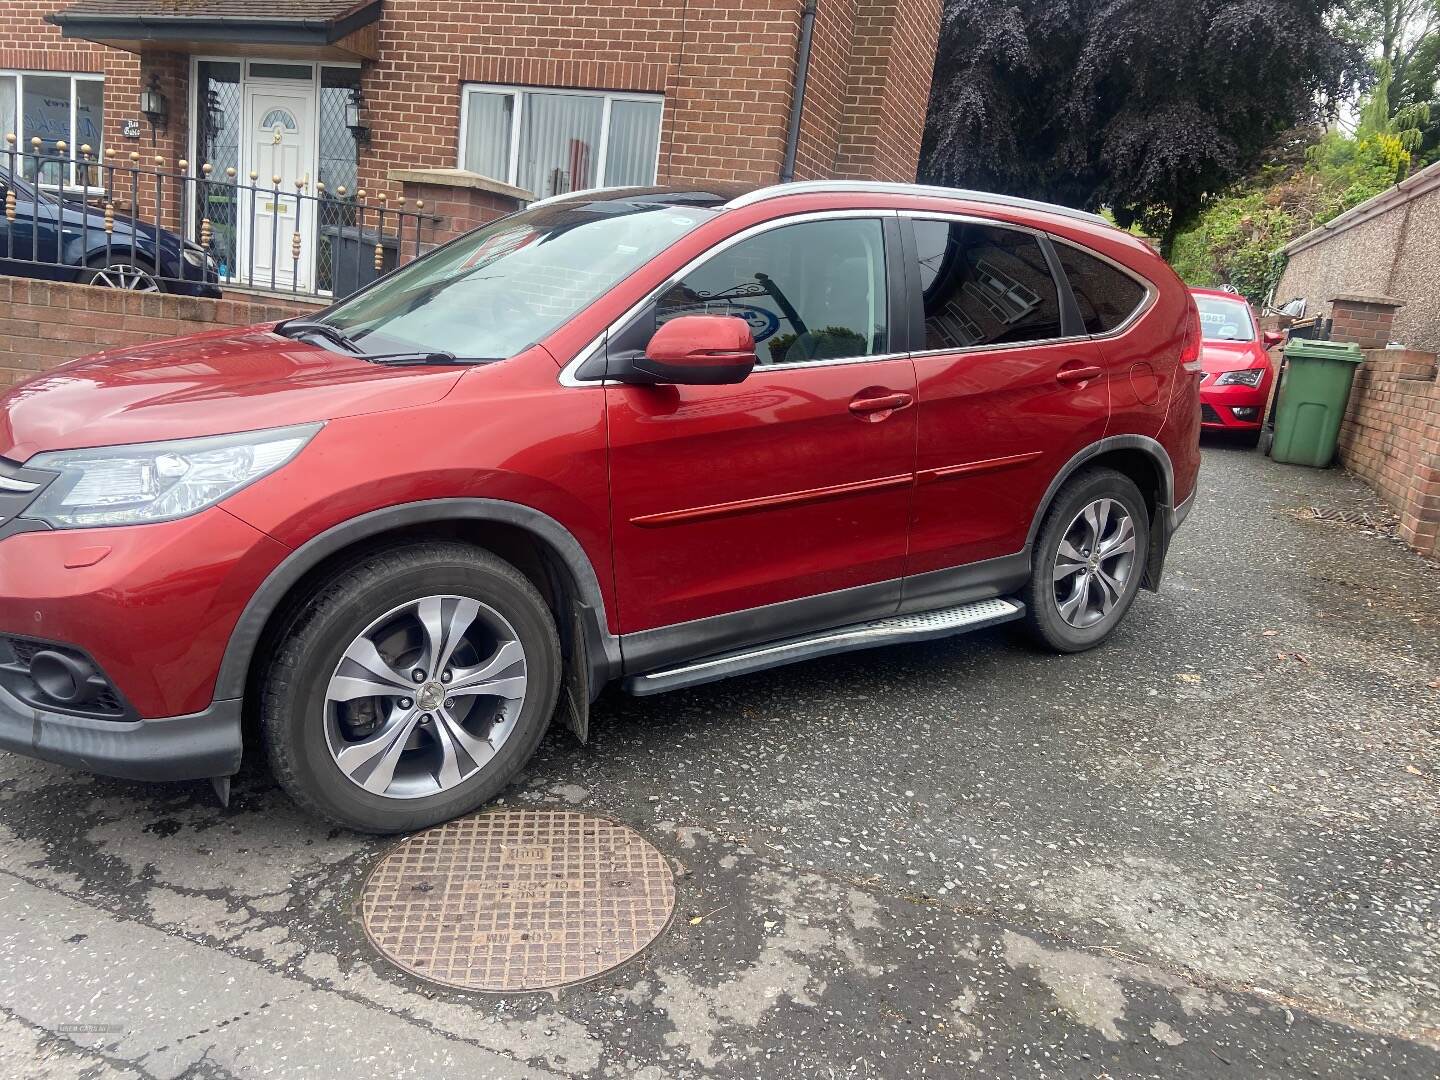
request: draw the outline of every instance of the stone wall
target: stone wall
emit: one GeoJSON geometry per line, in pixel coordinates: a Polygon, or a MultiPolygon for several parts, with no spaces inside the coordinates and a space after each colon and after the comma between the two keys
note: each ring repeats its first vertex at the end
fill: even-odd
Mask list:
{"type": "Polygon", "coordinates": [[[1306,298],[1308,315],[1327,310],[1331,300],[1342,293],[1391,298],[1404,304],[1396,314],[1392,331],[1396,340],[1413,349],[1440,351],[1440,166],[1439,162],[1419,172],[1395,188],[1355,208],[1286,246],[1287,265],[1275,293],[1276,306],[1298,296],[1306,298]]]}

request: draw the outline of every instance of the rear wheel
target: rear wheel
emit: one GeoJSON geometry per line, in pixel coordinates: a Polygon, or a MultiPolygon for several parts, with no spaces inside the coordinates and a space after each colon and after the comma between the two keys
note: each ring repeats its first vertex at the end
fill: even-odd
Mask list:
{"type": "Polygon", "coordinates": [[[262,721],[271,765],[284,789],[298,802],[345,826],[384,834],[418,828],[466,813],[498,794],[532,755],[553,710],[560,674],[559,644],[551,615],[533,585],[509,564],[469,545],[434,542],[375,554],[325,586],[280,644],[262,691],[262,721]]]}
{"type": "Polygon", "coordinates": [[[1141,586],[1149,544],[1149,519],[1146,504],[1134,482],[1114,469],[1095,467],[1082,470],[1063,486],[1044,519],[1033,555],[1032,577],[1022,597],[1027,605],[1027,628],[1036,642],[1056,651],[1068,653],[1091,649],[1106,639],[1125,616],[1141,586]]]}

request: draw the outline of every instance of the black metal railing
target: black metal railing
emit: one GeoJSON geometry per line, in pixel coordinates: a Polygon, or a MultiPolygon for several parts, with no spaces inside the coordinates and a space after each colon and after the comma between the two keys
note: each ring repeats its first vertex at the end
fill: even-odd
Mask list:
{"type": "Polygon", "coordinates": [[[343,297],[432,246],[437,220],[418,199],[413,204],[360,190],[272,174],[265,183],[254,170],[242,179],[232,167],[217,174],[209,162],[194,168],[182,158],[172,170],[158,155],[146,163],[138,152],[95,154],[88,144],[73,152],[62,140],[49,153],[38,137],[24,151],[9,134],[0,153],[0,187],[4,193],[3,235],[0,239],[0,274],[48,278],[134,289],[216,296],[229,287],[325,298],[343,297]]]}

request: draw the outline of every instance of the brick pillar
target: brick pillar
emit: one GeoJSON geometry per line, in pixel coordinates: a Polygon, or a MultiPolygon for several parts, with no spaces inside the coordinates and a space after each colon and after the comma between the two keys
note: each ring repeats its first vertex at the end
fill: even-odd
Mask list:
{"type": "MultiPolygon", "coordinates": [[[[518,210],[534,198],[529,192],[465,170],[449,168],[393,170],[388,173],[388,180],[401,185],[406,210],[420,209],[438,219],[421,233],[427,244],[440,244],[482,225],[518,210]]],[[[405,261],[414,255],[407,249],[405,261]]]]}
{"type": "Polygon", "coordinates": [[[1363,349],[1383,348],[1390,342],[1395,314],[1404,302],[1393,298],[1352,294],[1342,294],[1332,299],[1332,324],[1330,337],[1333,341],[1358,343],[1363,349]]]}

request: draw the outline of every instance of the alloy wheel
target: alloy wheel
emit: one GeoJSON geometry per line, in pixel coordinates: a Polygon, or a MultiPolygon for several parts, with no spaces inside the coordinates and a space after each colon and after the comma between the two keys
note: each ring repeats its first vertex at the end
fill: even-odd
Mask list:
{"type": "Polygon", "coordinates": [[[1061,538],[1054,565],[1053,582],[1055,599],[1060,615],[1070,626],[1081,629],[1093,626],[1105,619],[1121,601],[1136,566],[1136,531],[1132,517],[1121,502],[1108,498],[1102,498],[1090,503],[1079,512],[1061,538]]]}
{"type": "Polygon", "coordinates": [[[398,799],[419,798],[450,790],[478,773],[492,760],[515,729],[524,701],[527,683],[525,650],[510,622],[493,608],[465,596],[433,595],[399,605],[372,622],[345,650],[326,688],[325,735],[334,762],[351,782],[375,795],[398,799]]]}
{"type": "Polygon", "coordinates": [[[125,263],[115,263],[98,270],[91,280],[93,285],[143,292],[160,292],[159,284],[149,271],[142,267],[125,263]]]}

